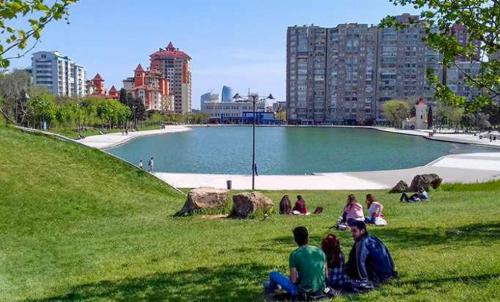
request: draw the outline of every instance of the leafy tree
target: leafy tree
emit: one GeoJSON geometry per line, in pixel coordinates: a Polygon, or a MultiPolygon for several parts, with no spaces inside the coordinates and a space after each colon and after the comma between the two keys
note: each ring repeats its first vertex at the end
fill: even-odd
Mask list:
{"type": "Polygon", "coordinates": [[[49,125],[55,118],[56,110],[55,97],[46,89],[41,87],[33,86],[30,90],[30,98],[27,105],[28,109],[28,115],[27,119],[29,120],[31,126],[36,128],[38,126],[42,127],[44,121],[49,125]]]}
{"type": "Polygon", "coordinates": [[[36,45],[40,38],[43,30],[47,24],[54,20],[64,19],[68,22],[68,8],[78,0],[57,0],[53,1],[37,0],[4,0],[0,2],[0,31],[2,35],[0,37],[0,68],[5,68],[9,66],[11,59],[22,57],[36,45]],[[35,43],[27,50],[25,50],[30,41],[35,43]],[[11,54],[15,51],[24,51],[23,53],[11,54]],[[22,28],[18,27],[19,24],[27,24],[22,28]]]}
{"type": "MultiPolygon", "coordinates": [[[[467,102],[466,98],[460,97],[439,80],[438,76],[430,69],[426,77],[435,88],[435,98],[447,105],[464,108],[470,112],[477,112],[495,100],[500,100],[499,90],[500,82],[500,64],[498,56],[500,52],[499,43],[500,23],[500,8],[498,0],[439,0],[388,0],[395,5],[408,6],[421,10],[420,21],[414,20],[409,23],[421,22],[425,28],[426,34],[425,41],[428,46],[442,54],[444,68],[455,66],[465,77],[469,86],[477,88],[483,93],[479,96],[474,98],[472,102],[467,102]],[[468,60],[477,60],[478,47],[482,56],[480,74],[474,75],[460,67],[456,62],[457,58],[468,60]],[[451,33],[453,24],[464,25],[467,29],[469,38],[463,46],[451,33]],[[489,61],[483,58],[488,55],[489,61]]],[[[399,23],[394,17],[388,16],[382,20],[381,26],[393,26],[401,28],[409,25],[399,23]]]]}
{"type": "Polygon", "coordinates": [[[22,70],[14,70],[13,72],[0,75],[0,95],[2,96],[3,102],[0,110],[3,116],[9,121],[13,123],[18,122],[24,122],[27,111],[27,95],[30,87],[30,75],[26,72],[22,70]]]}
{"type": "Polygon", "coordinates": [[[127,94],[128,94],[126,90],[123,88],[121,88],[119,92],[119,101],[123,104],[128,105],[128,98],[127,94]]]}
{"type": "Polygon", "coordinates": [[[402,100],[389,100],[384,103],[384,114],[386,119],[390,122],[392,126],[397,127],[401,127],[402,121],[410,116],[411,108],[410,104],[406,101],[402,100]]]}

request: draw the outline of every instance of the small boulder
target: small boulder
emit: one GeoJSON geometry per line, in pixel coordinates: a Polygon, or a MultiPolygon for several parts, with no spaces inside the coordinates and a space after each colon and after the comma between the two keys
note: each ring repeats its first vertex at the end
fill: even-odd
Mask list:
{"type": "Polygon", "coordinates": [[[273,201],[268,197],[259,192],[243,192],[245,193],[240,193],[233,196],[233,207],[232,212],[230,216],[234,218],[248,218],[259,210],[260,210],[264,213],[268,213],[273,207],[273,201]]]}
{"type": "Polygon", "coordinates": [[[428,174],[416,175],[413,179],[410,186],[410,191],[415,192],[417,192],[419,188],[423,188],[427,191],[432,187],[433,189],[437,189],[440,185],[442,182],[442,178],[440,178],[437,174],[431,173],[433,174],[428,174]]]}
{"type": "Polygon", "coordinates": [[[188,194],[187,199],[184,205],[181,210],[177,212],[174,216],[185,216],[193,214],[196,210],[215,209],[224,208],[225,205],[228,198],[228,190],[224,189],[219,189],[207,187],[202,187],[191,190],[188,194]]]}
{"type": "Polygon", "coordinates": [[[408,184],[405,181],[401,180],[388,192],[391,193],[399,193],[408,192],[409,190],[408,184]]]}

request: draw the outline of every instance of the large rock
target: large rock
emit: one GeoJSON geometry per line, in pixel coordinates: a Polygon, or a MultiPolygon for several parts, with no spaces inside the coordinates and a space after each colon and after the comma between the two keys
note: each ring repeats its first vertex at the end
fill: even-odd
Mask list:
{"type": "Polygon", "coordinates": [[[401,180],[388,192],[391,193],[399,193],[408,192],[409,190],[408,184],[402,180],[401,180]]]}
{"type": "Polygon", "coordinates": [[[182,209],[173,216],[183,216],[190,215],[199,210],[216,209],[223,208],[225,205],[228,198],[228,190],[223,189],[219,189],[207,187],[202,187],[191,190],[188,194],[187,199],[182,209]]]}
{"type": "Polygon", "coordinates": [[[431,173],[433,174],[428,174],[416,175],[413,179],[410,186],[410,191],[415,192],[417,192],[419,188],[423,188],[427,191],[432,187],[433,189],[437,189],[440,185],[442,183],[442,179],[436,174],[431,173]]]}
{"type": "Polygon", "coordinates": [[[243,192],[245,193],[240,193],[233,196],[233,207],[232,212],[230,216],[234,218],[248,218],[253,215],[258,211],[262,211],[264,213],[268,213],[273,207],[273,202],[271,199],[259,192],[243,192]]]}

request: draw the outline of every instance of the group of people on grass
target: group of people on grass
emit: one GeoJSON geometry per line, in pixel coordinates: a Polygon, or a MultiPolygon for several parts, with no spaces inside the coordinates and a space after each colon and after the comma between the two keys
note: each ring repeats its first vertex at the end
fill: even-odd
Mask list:
{"type": "MultiPolygon", "coordinates": [[[[365,202],[368,208],[368,216],[364,216],[363,206],[359,203],[354,195],[350,194],[347,199],[347,201],[341,216],[338,221],[337,226],[345,225],[347,229],[347,223],[352,220],[363,221],[370,224],[383,225],[387,224],[383,214],[383,205],[375,199],[374,194],[367,194],[365,202]]],[[[279,213],[283,215],[309,215],[305,201],[301,195],[297,195],[297,199],[293,207],[292,206],[288,195],[284,195],[279,204],[279,213]]],[[[317,214],[322,212],[322,208],[319,207],[313,212],[317,214]]]]}
{"type": "MultiPolygon", "coordinates": [[[[384,207],[372,194],[367,194],[365,200],[369,215],[364,216],[364,209],[353,194],[349,194],[341,215],[335,227],[340,230],[350,229],[354,243],[348,256],[347,262],[342,252],[339,239],[333,234],[329,234],[322,239],[321,248],[310,245],[308,231],[304,226],[296,227],[293,231],[294,240],[299,247],[289,255],[289,277],[277,272],[271,272],[268,279],[264,284],[265,292],[274,294],[277,289],[282,289],[281,293],[290,297],[294,300],[305,298],[309,300],[316,298],[329,297],[345,293],[357,293],[370,290],[376,287],[380,284],[397,276],[393,260],[387,248],[381,240],[369,234],[367,228],[367,224],[378,225],[386,225],[387,223],[383,213],[384,207]]],[[[289,198],[286,194],[280,201],[279,213],[285,215],[309,215],[305,200],[299,194],[293,208],[289,198]]],[[[402,192],[400,202],[415,202],[429,200],[429,194],[421,187],[417,192],[411,195],[402,192]]]]}
{"type": "Polygon", "coordinates": [[[289,277],[277,272],[271,272],[268,279],[264,284],[265,291],[269,294],[274,294],[278,290],[296,300],[329,297],[345,293],[355,293],[367,291],[392,278],[397,276],[392,258],[387,248],[382,241],[374,236],[369,235],[365,222],[360,220],[350,220],[350,227],[354,243],[346,262],[340,246],[340,241],[334,234],[328,234],[321,242],[321,248],[309,244],[309,236],[307,228],[300,226],[293,230],[294,239],[298,246],[289,256],[289,277]]]}

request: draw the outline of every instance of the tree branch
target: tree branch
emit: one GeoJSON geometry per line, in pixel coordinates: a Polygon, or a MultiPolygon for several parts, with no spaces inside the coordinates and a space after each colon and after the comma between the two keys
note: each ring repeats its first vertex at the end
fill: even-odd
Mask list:
{"type": "Polygon", "coordinates": [[[469,74],[462,69],[456,62],[453,62],[454,66],[461,72],[472,82],[480,88],[485,88],[495,95],[491,96],[494,97],[495,97],[499,94],[497,91],[490,87],[481,87],[481,83],[479,82],[469,74]]]}

